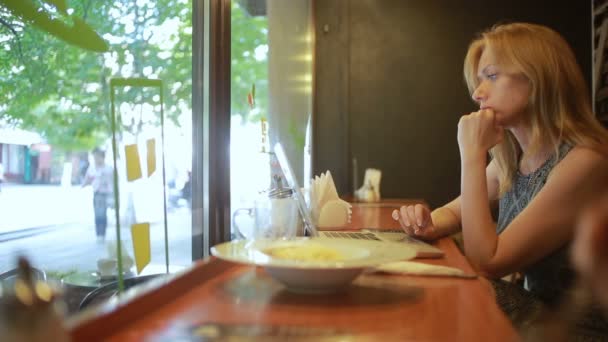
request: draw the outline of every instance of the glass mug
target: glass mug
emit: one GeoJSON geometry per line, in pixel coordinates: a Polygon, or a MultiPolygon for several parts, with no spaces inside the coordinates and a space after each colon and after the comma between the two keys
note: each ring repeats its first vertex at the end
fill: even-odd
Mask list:
{"type": "Polygon", "coordinates": [[[268,238],[272,239],[283,238],[294,238],[297,234],[299,214],[296,201],[291,192],[286,192],[279,194],[273,191],[268,194],[263,194],[255,201],[254,208],[238,208],[233,214],[232,218],[237,236],[252,239],[268,238]],[[254,220],[253,228],[249,230],[240,229],[237,219],[240,215],[247,215],[254,220]]]}

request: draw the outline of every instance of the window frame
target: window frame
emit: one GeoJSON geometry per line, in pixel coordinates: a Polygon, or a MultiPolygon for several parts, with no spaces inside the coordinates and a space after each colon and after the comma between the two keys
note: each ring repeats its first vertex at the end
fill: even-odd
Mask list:
{"type": "Polygon", "coordinates": [[[192,178],[192,252],[193,260],[208,257],[211,246],[230,240],[230,79],[231,69],[230,43],[231,27],[230,22],[231,0],[193,0],[193,46],[192,61],[193,65],[192,84],[193,159],[192,178]]]}

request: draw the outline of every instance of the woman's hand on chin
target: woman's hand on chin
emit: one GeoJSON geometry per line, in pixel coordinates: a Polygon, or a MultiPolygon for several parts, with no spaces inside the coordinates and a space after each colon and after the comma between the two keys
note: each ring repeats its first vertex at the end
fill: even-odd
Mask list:
{"type": "Polygon", "coordinates": [[[485,160],[486,153],[494,146],[501,142],[504,137],[504,129],[496,124],[496,115],[492,109],[481,109],[481,110],[462,116],[458,124],[458,132],[457,136],[462,160],[474,158],[482,158],[485,160]]]}

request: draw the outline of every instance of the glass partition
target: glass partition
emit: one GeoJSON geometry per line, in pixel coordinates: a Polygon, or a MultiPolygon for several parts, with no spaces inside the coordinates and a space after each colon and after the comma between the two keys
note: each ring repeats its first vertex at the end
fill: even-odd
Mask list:
{"type": "MultiPolygon", "coordinates": [[[[26,255],[34,266],[46,272],[48,278],[85,291],[116,278],[116,269],[108,259],[116,259],[116,205],[111,186],[113,167],[110,122],[110,80],[117,78],[138,78],[163,80],[165,141],[160,140],[160,122],[158,118],[159,92],[150,93],[131,87],[121,88],[118,110],[120,117],[117,129],[118,172],[121,230],[124,252],[132,261],[124,271],[126,275],[165,273],[165,249],[163,199],[167,208],[169,264],[176,269],[192,263],[191,175],[192,169],[192,0],[114,0],[110,1],[68,1],[64,9],[60,2],[31,1],[48,21],[67,29],[66,37],[40,29],[37,24],[12,8],[0,6],[0,39],[3,44],[0,57],[0,273],[15,268],[17,254],[26,255]],[[149,182],[127,179],[126,163],[128,155],[126,146],[134,144],[144,147],[149,139],[155,139],[157,173],[150,175],[143,171],[149,182]],[[139,273],[134,263],[131,223],[149,222],[151,252],[149,264],[139,273]],[[87,31],[73,25],[79,18],[107,44],[105,52],[87,46],[87,31]],[[164,184],[160,176],[163,165],[166,176],[164,184]],[[160,146],[166,147],[163,156],[160,146]]],[[[146,164],[146,148],[139,148],[140,163],[146,164]]],[[[70,303],[71,312],[78,304],[70,303]]]]}

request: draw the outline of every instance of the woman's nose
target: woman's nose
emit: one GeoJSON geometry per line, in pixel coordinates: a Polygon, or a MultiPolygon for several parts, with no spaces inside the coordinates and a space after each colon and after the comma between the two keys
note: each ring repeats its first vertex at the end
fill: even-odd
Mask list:
{"type": "Polygon", "coordinates": [[[472,94],[472,98],[475,102],[479,103],[485,99],[486,97],[486,92],[484,88],[483,90],[483,83],[480,83],[477,87],[472,94]]]}

